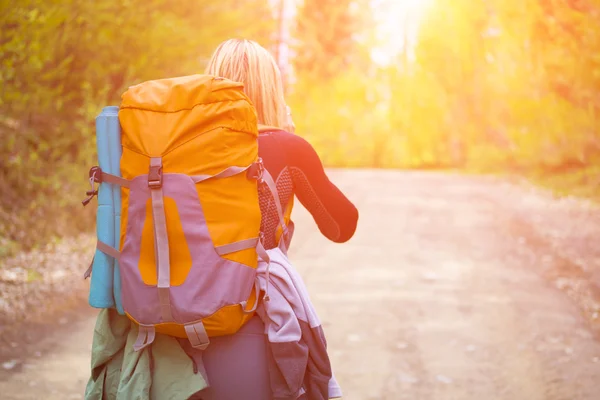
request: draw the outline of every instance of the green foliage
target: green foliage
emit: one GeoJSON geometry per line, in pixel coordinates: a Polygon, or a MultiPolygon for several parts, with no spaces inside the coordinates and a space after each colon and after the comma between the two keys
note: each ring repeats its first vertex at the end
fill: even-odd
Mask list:
{"type": "Polygon", "coordinates": [[[407,72],[394,74],[393,87],[400,89],[394,95],[391,106],[404,105],[402,114],[392,113],[392,129],[408,132],[405,152],[412,155],[407,166],[435,164],[487,170],[507,168],[524,171],[574,165],[588,166],[600,153],[599,97],[600,85],[600,13],[585,2],[527,0],[523,2],[490,1],[476,4],[466,0],[458,0],[451,3],[436,1],[422,22],[415,51],[416,59],[407,72]]]}
{"type": "Polygon", "coordinates": [[[562,170],[557,172],[550,169],[536,171],[530,175],[532,182],[551,190],[558,196],[575,196],[592,199],[597,202],[600,202],[600,167],[600,160],[596,160],[595,164],[587,167],[562,170]]]}
{"type": "MultiPolygon", "coordinates": [[[[463,168],[471,171],[520,173],[559,187],[561,180],[585,186],[590,188],[577,193],[598,192],[596,179],[579,179],[579,171],[597,171],[600,160],[600,8],[592,1],[542,0],[489,0],[485,2],[433,0],[419,24],[416,48],[407,50],[394,65],[386,67],[365,63],[365,52],[352,50],[347,40],[331,35],[353,25],[330,27],[340,14],[332,4],[324,3],[318,12],[316,2],[307,1],[299,25],[298,40],[307,48],[296,61],[299,77],[288,100],[293,107],[298,132],[315,144],[327,165],[404,168],[463,168]],[[351,67],[340,67],[341,54],[354,58],[351,67]],[[316,73],[324,68],[331,73],[316,73]]],[[[397,35],[403,35],[406,31],[400,26],[397,35]]],[[[344,38],[357,37],[346,31],[344,38]]],[[[362,9],[357,15],[367,14],[362,9]]]]}
{"type": "Polygon", "coordinates": [[[382,139],[387,141],[389,131],[387,117],[387,109],[378,101],[380,88],[366,81],[362,72],[352,69],[340,75],[326,84],[322,84],[315,80],[304,78],[298,81],[294,90],[288,98],[288,102],[296,115],[303,116],[299,118],[295,117],[296,128],[318,151],[325,165],[340,167],[381,166],[388,165],[394,159],[393,148],[389,153],[380,148],[382,139]],[[386,137],[379,136],[386,133],[386,137]]]}
{"type": "MultiPolygon", "coordinates": [[[[597,192],[597,167],[600,163],[600,7],[590,0],[489,0],[485,2],[432,0],[418,28],[416,47],[407,50],[393,65],[386,67],[372,63],[370,51],[376,40],[369,0],[305,0],[298,11],[293,44],[295,81],[287,90],[298,133],[314,144],[328,167],[457,168],[485,172],[511,171],[534,176],[537,181],[572,191],[581,184],[597,192]]],[[[129,86],[145,80],[200,72],[218,42],[233,37],[250,37],[270,48],[278,27],[265,0],[137,0],[84,2],[75,0],[0,0],[0,207],[0,256],[65,233],[93,227],[94,213],[78,205],[86,186],[87,170],[95,161],[94,119],[104,105],[119,104],[120,94],[129,86]]],[[[408,32],[399,25],[397,35],[408,32]]]]}
{"type": "Polygon", "coordinates": [[[129,86],[145,80],[202,72],[206,61],[219,42],[232,37],[249,37],[269,46],[274,23],[270,10],[263,0],[207,0],[200,3],[189,0],[140,0],[83,2],[76,0],[25,0],[0,2],[0,150],[0,185],[3,189],[0,195],[0,252],[8,252],[20,247],[28,247],[49,237],[93,226],[94,211],[83,209],[80,202],[86,190],[87,169],[95,163],[94,119],[104,105],[119,105],[121,93],[129,86]]]}

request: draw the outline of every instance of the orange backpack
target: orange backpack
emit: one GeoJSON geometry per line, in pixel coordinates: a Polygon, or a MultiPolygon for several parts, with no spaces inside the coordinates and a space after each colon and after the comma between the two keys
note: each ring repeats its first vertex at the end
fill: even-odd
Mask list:
{"type": "Polygon", "coordinates": [[[119,261],[122,303],[126,315],[139,326],[139,335],[134,347],[137,351],[152,343],[157,332],[188,339],[194,348],[204,349],[209,345],[209,337],[235,333],[252,317],[258,304],[259,292],[256,271],[259,256],[268,261],[260,236],[261,215],[258,196],[258,182],[265,182],[273,194],[280,218],[280,231],[287,235],[284,219],[275,185],[258,156],[258,129],[256,111],[243,90],[242,84],[204,74],[147,82],[131,87],[123,94],[118,116],[122,132],[121,178],[101,171],[101,181],[121,186],[122,203],[120,249],[109,249],[100,242],[98,247],[116,255],[119,261]]]}

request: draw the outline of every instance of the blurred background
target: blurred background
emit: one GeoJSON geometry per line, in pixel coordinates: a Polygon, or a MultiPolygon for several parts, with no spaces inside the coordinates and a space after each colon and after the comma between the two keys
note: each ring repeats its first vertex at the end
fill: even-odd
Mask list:
{"type": "Polygon", "coordinates": [[[253,39],[270,50],[279,63],[297,131],[316,147],[332,179],[360,209],[359,229],[350,244],[334,245],[322,237],[305,209],[294,208],[297,228],[290,256],[306,282],[327,332],[331,358],[347,400],[468,400],[597,400],[600,371],[600,71],[600,2],[596,0],[83,0],[0,0],[0,397],[14,399],[80,399],[89,375],[89,356],[96,311],[87,306],[88,282],[82,279],[95,247],[95,206],[83,208],[89,168],[97,163],[94,120],[104,106],[120,104],[120,95],[130,86],[146,80],[201,73],[218,43],[233,37],[253,39]]]}
{"type": "Polygon", "coordinates": [[[232,37],[251,38],[273,51],[284,73],[288,101],[292,109],[298,133],[313,143],[328,167],[444,169],[514,175],[534,180],[559,192],[597,196],[600,165],[600,4],[593,0],[303,0],[132,0],[122,1],[38,0],[0,1],[0,256],[32,247],[53,237],[91,229],[95,213],[82,211],[76,202],[85,191],[87,168],[95,162],[94,119],[104,105],[119,105],[121,93],[129,86],[146,80],[201,72],[218,43],[232,37]],[[54,219],[43,218],[51,211],[54,219]]]}

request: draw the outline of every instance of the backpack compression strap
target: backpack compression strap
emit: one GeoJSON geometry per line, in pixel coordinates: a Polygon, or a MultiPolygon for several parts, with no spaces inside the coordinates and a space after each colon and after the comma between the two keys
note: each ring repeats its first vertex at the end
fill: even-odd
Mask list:
{"type": "MultiPolygon", "coordinates": [[[[88,192],[91,197],[95,196],[97,192],[93,185],[96,183],[107,183],[126,188],[130,187],[130,180],[104,172],[98,167],[93,167],[90,171],[90,182],[92,185],[92,190],[88,192]]],[[[261,160],[246,167],[232,166],[214,175],[195,175],[190,177],[196,184],[210,179],[221,179],[233,176],[247,171],[254,173],[254,169],[258,169],[258,166],[261,160]]],[[[255,247],[260,238],[251,238],[243,241],[216,247],[216,251],[220,255],[255,247]]],[[[119,250],[103,242],[97,241],[97,249],[117,260],[120,254],[119,250]]],[[[92,271],[90,266],[83,277],[88,278],[92,271]]],[[[157,185],[159,180],[157,175],[154,180],[157,185]]],[[[251,176],[249,178],[258,179],[257,177],[251,176]]],[[[279,199],[275,193],[275,199],[279,199]]],[[[278,205],[278,211],[282,206],[278,205]]],[[[158,170],[154,172],[158,173],[158,170]]]]}
{"type": "Polygon", "coordinates": [[[171,310],[169,290],[170,288],[170,268],[169,245],[164,204],[163,187],[163,180],[162,157],[152,157],[150,160],[150,167],[148,175],[148,187],[150,187],[152,212],[154,229],[155,249],[155,259],[157,263],[158,277],[157,286],[161,312],[162,322],[168,322],[173,320],[171,310]]]}

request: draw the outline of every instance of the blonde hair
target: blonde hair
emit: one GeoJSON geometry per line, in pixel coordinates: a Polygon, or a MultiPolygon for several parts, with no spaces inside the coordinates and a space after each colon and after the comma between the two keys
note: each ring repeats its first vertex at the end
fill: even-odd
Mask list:
{"type": "Polygon", "coordinates": [[[257,112],[259,124],[283,128],[287,125],[287,113],[280,70],[273,56],[264,48],[254,41],[242,39],[230,39],[220,44],[212,56],[204,73],[224,78],[234,81],[243,83],[245,92],[252,102],[257,112]]]}

